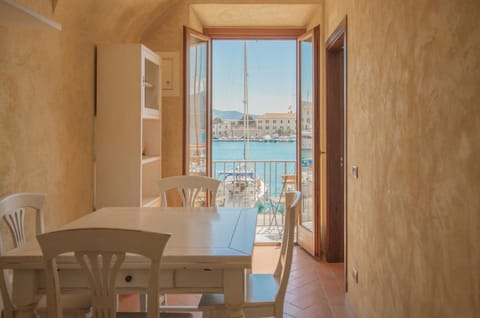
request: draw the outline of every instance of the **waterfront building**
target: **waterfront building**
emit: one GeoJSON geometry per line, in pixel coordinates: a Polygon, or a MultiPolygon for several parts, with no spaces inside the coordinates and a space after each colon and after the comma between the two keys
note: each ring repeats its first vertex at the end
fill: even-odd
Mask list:
{"type": "Polygon", "coordinates": [[[296,130],[296,114],[292,112],[287,113],[266,113],[261,115],[256,118],[256,125],[259,135],[290,135],[295,134],[296,130]]]}
{"type": "Polygon", "coordinates": [[[218,138],[226,137],[230,137],[233,136],[232,129],[232,121],[229,121],[225,120],[223,121],[218,121],[213,123],[212,125],[212,129],[213,137],[218,138]]]}

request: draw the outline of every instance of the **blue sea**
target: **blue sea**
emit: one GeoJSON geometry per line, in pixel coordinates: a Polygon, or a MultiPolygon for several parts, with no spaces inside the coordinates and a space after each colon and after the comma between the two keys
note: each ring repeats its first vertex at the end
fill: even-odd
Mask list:
{"type": "MultiPolygon", "coordinates": [[[[270,143],[260,142],[250,142],[250,160],[296,160],[296,142],[279,142],[275,143],[271,142],[270,143]]],[[[241,141],[235,142],[227,141],[214,141],[212,144],[212,160],[243,160],[244,143],[241,141]]]]}
{"type": "Polygon", "coordinates": [[[236,142],[228,141],[213,141],[212,146],[213,172],[214,178],[222,179],[221,173],[225,171],[233,171],[240,168],[242,172],[255,171],[257,177],[263,180],[266,185],[270,195],[278,196],[281,190],[282,181],[281,176],[287,174],[296,174],[296,142],[279,142],[275,143],[253,142],[249,142],[250,150],[249,160],[256,161],[266,161],[264,162],[253,162],[239,168],[240,163],[219,163],[215,164],[215,161],[230,160],[244,160],[244,143],[241,141],[236,142]],[[281,161],[276,163],[272,161],[281,161]]]}

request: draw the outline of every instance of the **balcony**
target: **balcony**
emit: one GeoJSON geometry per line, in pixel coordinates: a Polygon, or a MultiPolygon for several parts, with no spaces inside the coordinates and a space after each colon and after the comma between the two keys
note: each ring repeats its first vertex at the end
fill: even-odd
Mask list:
{"type": "Polygon", "coordinates": [[[284,220],[284,210],[285,192],[295,188],[296,160],[214,160],[212,166],[212,176],[222,181],[217,196],[217,205],[225,207],[254,207],[258,208],[257,230],[256,243],[276,243],[280,241],[283,230],[284,220]]]}

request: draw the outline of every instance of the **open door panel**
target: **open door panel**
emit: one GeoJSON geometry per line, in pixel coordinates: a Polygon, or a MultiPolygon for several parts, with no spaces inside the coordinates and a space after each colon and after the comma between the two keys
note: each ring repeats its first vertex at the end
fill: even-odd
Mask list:
{"type": "Polygon", "coordinates": [[[184,26],[184,69],[185,73],[184,82],[184,125],[185,129],[184,138],[184,153],[183,172],[187,175],[197,175],[206,176],[210,175],[211,149],[210,139],[211,133],[211,66],[211,42],[210,37],[184,26]]]}
{"type": "Polygon", "coordinates": [[[297,94],[298,98],[297,105],[297,165],[297,182],[302,193],[302,205],[301,212],[297,220],[297,243],[312,255],[319,255],[319,217],[320,197],[319,193],[320,177],[320,120],[319,97],[319,72],[318,68],[319,58],[319,26],[299,36],[297,40],[297,94]]]}

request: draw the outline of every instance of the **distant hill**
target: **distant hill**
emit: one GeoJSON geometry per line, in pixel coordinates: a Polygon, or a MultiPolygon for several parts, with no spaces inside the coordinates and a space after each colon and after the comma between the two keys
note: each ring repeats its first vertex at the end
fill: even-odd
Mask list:
{"type": "MultiPolygon", "coordinates": [[[[218,118],[223,119],[221,120],[237,121],[241,119],[244,113],[237,111],[225,111],[217,109],[213,109],[213,119],[218,118]]],[[[258,115],[250,114],[253,118],[256,118],[257,116],[258,115]]]]}

